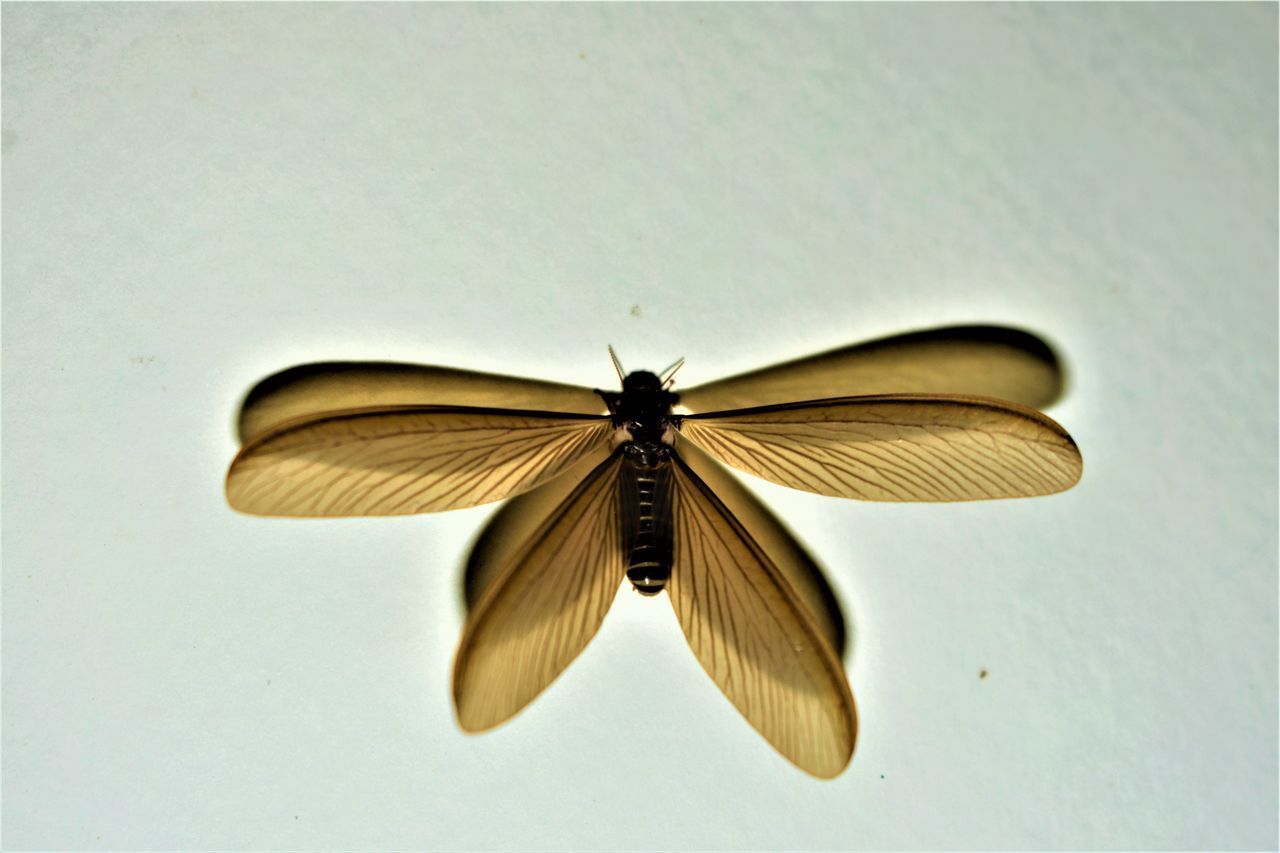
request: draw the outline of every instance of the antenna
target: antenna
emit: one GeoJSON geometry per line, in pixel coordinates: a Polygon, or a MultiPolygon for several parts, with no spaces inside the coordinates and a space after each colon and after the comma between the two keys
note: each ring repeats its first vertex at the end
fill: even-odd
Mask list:
{"type": "Polygon", "coordinates": [[[673,383],[675,375],[685,362],[685,358],[681,357],[675,362],[660,373],[662,387],[665,391],[673,383]]]}
{"type": "Polygon", "coordinates": [[[625,371],[618,358],[612,346],[608,345],[608,351],[618,376],[619,381],[622,382],[625,380],[625,371]]]}

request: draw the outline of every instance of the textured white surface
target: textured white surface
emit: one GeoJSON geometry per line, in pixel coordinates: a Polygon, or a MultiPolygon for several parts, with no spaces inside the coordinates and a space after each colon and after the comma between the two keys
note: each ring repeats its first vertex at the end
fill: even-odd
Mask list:
{"type": "Polygon", "coordinates": [[[1277,847],[1277,338],[1275,5],[876,6],[5,5],[3,12],[3,810],[5,848],[498,848],[1277,847]],[[702,676],[665,604],[622,595],[595,644],[545,696],[500,731],[468,738],[454,726],[446,684],[460,625],[460,562],[488,510],[396,520],[289,522],[237,517],[220,496],[238,398],[255,379],[296,362],[340,358],[399,359],[609,384],[608,342],[633,369],[687,356],[686,384],[884,333],[974,320],[1023,326],[1052,338],[1071,368],[1071,390],[1053,411],[1085,451],[1083,483],[1057,498],[958,506],[873,506],[757,488],[826,566],[856,637],[847,662],[863,725],[852,767],[833,783],[809,779],[772,753],[702,676]]]}

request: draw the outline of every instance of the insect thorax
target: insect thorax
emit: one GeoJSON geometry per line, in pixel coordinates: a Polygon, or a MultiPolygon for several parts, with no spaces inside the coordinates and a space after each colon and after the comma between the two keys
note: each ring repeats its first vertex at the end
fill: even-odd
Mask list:
{"type": "Polygon", "coordinates": [[[664,444],[671,444],[670,428],[676,424],[670,410],[678,401],[678,395],[665,389],[659,377],[647,371],[637,371],[627,375],[623,381],[623,389],[620,393],[596,390],[608,407],[613,425],[619,432],[615,445],[629,440],[642,447],[652,447],[664,444]]]}

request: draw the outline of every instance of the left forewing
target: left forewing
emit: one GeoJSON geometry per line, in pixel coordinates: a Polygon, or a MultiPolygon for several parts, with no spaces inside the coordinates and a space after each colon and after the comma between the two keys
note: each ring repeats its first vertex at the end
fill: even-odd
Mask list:
{"type": "Polygon", "coordinates": [[[605,445],[610,426],[605,418],[566,414],[435,407],[403,407],[331,414],[275,428],[247,444],[233,461],[226,481],[226,497],[233,508],[254,515],[309,517],[373,516],[424,513],[479,505],[525,491],[565,470],[592,450],[605,445]]]}

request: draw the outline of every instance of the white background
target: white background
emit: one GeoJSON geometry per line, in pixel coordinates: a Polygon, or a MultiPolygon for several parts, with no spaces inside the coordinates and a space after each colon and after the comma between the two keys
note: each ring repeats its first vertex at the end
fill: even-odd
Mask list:
{"type": "Polygon", "coordinates": [[[5,5],[3,12],[3,842],[5,847],[450,848],[1276,847],[1277,843],[1277,560],[1276,9],[1274,5],[885,6],[5,5]],[[240,397],[255,380],[295,362],[391,358],[611,386],[608,342],[634,370],[688,357],[684,385],[882,334],[959,322],[1009,323],[1045,334],[1069,364],[1070,390],[1052,412],[1076,437],[1087,461],[1080,485],[1054,498],[949,506],[863,505],[751,484],[823,562],[856,636],[846,662],[863,723],[853,765],[834,782],[812,780],[775,755],[702,675],[665,603],[624,594],[586,654],[528,711],[491,735],[464,736],[453,722],[447,679],[461,623],[461,561],[491,508],[396,520],[278,521],[234,515],[220,493],[240,397]]]}

